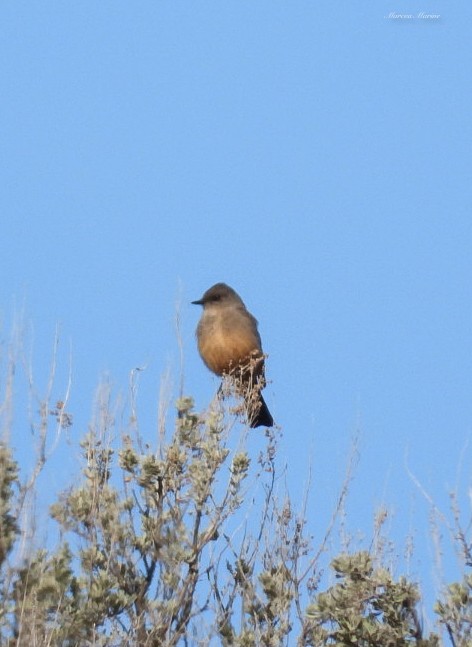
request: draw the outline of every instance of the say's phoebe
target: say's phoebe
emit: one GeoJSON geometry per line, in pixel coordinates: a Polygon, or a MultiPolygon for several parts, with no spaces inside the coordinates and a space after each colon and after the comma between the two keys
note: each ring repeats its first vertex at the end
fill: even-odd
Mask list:
{"type": "Polygon", "coordinates": [[[237,390],[244,395],[248,411],[248,419],[251,429],[260,426],[272,427],[273,419],[261,393],[261,389],[265,386],[264,371],[264,360],[257,320],[248,311],[239,295],[230,287],[224,283],[217,283],[206,291],[201,299],[191,303],[203,306],[203,313],[198,325],[196,333],[199,352],[206,366],[214,373],[221,376],[228,375],[234,378],[237,390]]]}

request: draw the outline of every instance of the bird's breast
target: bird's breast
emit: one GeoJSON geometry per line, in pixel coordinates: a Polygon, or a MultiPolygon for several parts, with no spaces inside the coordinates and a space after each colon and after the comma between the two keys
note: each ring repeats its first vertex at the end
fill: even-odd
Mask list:
{"type": "MultiPolygon", "coordinates": [[[[249,330],[242,326],[230,329],[216,321],[202,319],[197,330],[198,347],[203,360],[209,369],[219,375],[230,373],[237,367],[247,365],[251,358],[261,356],[260,344],[257,337],[249,330]]],[[[259,362],[260,367],[256,368],[257,373],[261,372],[263,362],[259,362]]]]}

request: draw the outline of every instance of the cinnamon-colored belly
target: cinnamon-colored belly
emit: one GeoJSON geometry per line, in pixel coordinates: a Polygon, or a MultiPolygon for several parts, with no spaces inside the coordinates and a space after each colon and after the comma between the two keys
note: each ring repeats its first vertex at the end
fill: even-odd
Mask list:
{"type": "MultiPolygon", "coordinates": [[[[251,359],[261,356],[261,352],[253,340],[246,335],[242,335],[237,333],[226,334],[220,331],[214,332],[209,336],[202,336],[199,340],[199,350],[203,360],[210,370],[219,375],[226,373],[231,373],[235,368],[248,365],[251,359]]],[[[253,369],[256,375],[261,373],[263,362],[261,362],[253,369]]]]}

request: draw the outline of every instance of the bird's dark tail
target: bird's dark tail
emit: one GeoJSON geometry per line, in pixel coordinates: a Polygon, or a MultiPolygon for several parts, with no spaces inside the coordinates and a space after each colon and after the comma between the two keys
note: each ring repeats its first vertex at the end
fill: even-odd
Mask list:
{"type": "Polygon", "coordinates": [[[252,406],[252,410],[249,416],[249,424],[251,428],[255,428],[261,426],[272,427],[274,423],[273,418],[262,395],[259,392],[259,396],[256,402],[252,406]]]}

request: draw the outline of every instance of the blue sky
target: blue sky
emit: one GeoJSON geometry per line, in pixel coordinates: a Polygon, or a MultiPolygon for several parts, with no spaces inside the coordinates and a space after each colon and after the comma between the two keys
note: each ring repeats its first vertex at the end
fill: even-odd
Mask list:
{"type": "MultiPolygon", "coordinates": [[[[407,473],[406,463],[443,510],[448,510],[448,492],[458,484],[466,523],[471,515],[467,495],[472,457],[472,343],[471,93],[470,2],[410,0],[364,2],[159,0],[64,3],[3,3],[0,12],[1,259],[0,313],[6,342],[15,312],[23,310],[38,384],[44,391],[55,328],[60,325],[59,396],[72,354],[72,404],[77,438],[86,429],[95,388],[102,374],[108,373],[117,390],[126,391],[130,369],[147,365],[140,379],[140,408],[148,413],[151,440],[160,378],[170,368],[177,394],[179,364],[174,322],[176,303],[180,301],[185,363],[185,389],[203,410],[219,384],[202,364],[195,347],[194,331],[200,312],[188,303],[218,280],[233,285],[260,322],[270,381],[266,399],[283,432],[279,457],[287,466],[287,485],[297,504],[305,487],[310,453],[314,471],[309,511],[313,536],[321,538],[343,477],[353,434],[360,433],[360,459],[348,504],[348,529],[370,536],[374,510],[383,502],[391,511],[390,531],[401,559],[406,533],[414,532],[417,549],[410,569],[432,596],[434,584],[427,504],[407,473]],[[421,11],[440,14],[440,19],[418,19],[421,11]],[[391,12],[413,16],[408,19],[388,17],[391,12]]],[[[58,448],[57,486],[76,468],[76,452],[65,442],[58,448]]],[[[14,445],[21,451],[32,442],[17,412],[14,445]]],[[[452,557],[446,559],[447,578],[458,577],[461,570],[452,557]]]]}

